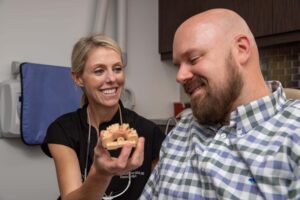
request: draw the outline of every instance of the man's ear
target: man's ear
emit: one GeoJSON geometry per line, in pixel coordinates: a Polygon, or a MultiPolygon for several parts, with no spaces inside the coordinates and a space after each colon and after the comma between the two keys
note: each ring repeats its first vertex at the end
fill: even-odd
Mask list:
{"type": "Polygon", "coordinates": [[[249,37],[245,35],[239,35],[235,37],[235,41],[236,55],[237,61],[242,65],[248,62],[249,59],[251,54],[251,46],[250,48],[251,43],[249,37]]]}
{"type": "Polygon", "coordinates": [[[83,82],[81,78],[77,73],[73,72],[71,72],[72,78],[76,85],[80,87],[83,87],[83,82]]]}

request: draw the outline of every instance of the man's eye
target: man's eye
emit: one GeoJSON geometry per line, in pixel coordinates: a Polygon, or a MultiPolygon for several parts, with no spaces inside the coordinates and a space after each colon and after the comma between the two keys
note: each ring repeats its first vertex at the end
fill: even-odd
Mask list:
{"type": "Polygon", "coordinates": [[[177,68],[181,67],[180,66],[180,64],[178,63],[173,63],[173,65],[177,68]]]}
{"type": "Polygon", "coordinates": [[[192,64],[196,64],[197,61],[199,57],[197,56],[198,57],[194,57],[190,59],[190,63],[192,64]]]}

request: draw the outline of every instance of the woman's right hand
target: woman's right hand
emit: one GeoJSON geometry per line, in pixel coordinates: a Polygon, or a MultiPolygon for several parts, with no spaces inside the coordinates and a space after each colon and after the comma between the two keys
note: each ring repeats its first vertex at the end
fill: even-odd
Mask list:
{"type": "Polygon", "coordinates": [[[101,143],[101,133],[98,139],[97,144],[94,150],[94,159],[93,166],[96,173],[102,177],[104,176],[111,177],[117,175],[122,175],[126,174],[142,165],[142,164],[144,160],[144,138],[140,137],[137,144],[131,157],[130,157],[133,146],[129,144],[127,144],[123,146],[120,154],[119,157],[111,157],[110,154],[107,149],[103,148],[102,144],[101,143]]]}

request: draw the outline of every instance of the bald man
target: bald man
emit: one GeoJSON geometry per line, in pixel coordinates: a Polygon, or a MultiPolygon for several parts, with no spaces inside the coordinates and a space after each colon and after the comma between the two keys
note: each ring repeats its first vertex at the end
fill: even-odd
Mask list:
{"type": "Polygon", "coordinates": [[[213,9],[193,16],[180,25],[175,34],[173,44],[173,62],[178,67],[177,80],[184,88],[187,94],[190,95],[192,112],[184,117],[170,133],[164,141],[160,154],[160,160],[149,180],[140,199],[144,200],[167,199],[300,199],[300,101],[287,100],[280,82],[276,81],[265,81],[260,70],[258,50],[253,36],[247,24],[239,15],[232,11],[224,9],[213,9]]]}

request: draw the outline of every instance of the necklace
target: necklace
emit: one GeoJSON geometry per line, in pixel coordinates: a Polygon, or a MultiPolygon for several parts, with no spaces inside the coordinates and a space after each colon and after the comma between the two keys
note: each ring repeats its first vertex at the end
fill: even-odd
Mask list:
{"type": "MultiPolygon", "coordinates": [[[[87,148],[86,159],[84,173],[84,180],[86,180],[87,175],[88,161],[90,145],[91,133],[91,123],[90,116],[88,108],[87,109],[87,115],[89,127],[88,131],[88,135],[87,148]]],[[[110,195],[107,195],[105,192],[104,195],[102,198],[104,200],[111,200],[122,195],[123,194],[127,191],[131,184],[131,172],[129,172],[128,175],[128,182],[126,187],[123,191],[118,194],[112,196],[112,191],[110,195]]],[[[123,124],[122,113],[120,106],[119,104],[118,107],[120,118],[120,124],[123,124]]],[[[97,134],[98,136],[98,133],[97,134]]]]}

